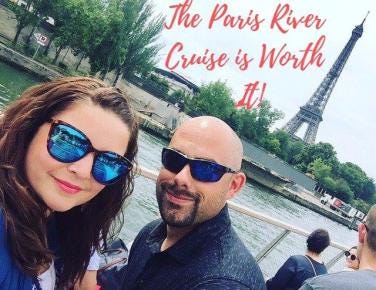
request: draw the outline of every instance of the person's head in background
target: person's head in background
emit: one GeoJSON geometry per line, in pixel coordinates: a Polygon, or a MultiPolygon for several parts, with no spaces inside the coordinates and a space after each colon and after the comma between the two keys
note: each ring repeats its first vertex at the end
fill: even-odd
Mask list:
{"type": "Polygon", "coordinates": [[[367,215],[365,222],[359,224],[358,229],[358,243],[357,252],[360,263],[359,265],[359,269],[369,269],[376,270],[376,205],[373,205],[370,209],[367,215]]]}
{"type": "Polygon", "coordinates": [[[308,236],[308,237],[306,241],[307,245],[307,251],[318,255],[320,254],[328,247],[330,243],[330,239],[329,234],[326,230],[322,229],[318,229],[314,231],[308,236]]]}
{"type": "Polygon", "coordinates": [[[357,246],[353,246],[347,251],[345,251],[345,258],[346,256],[345,264],[346,268],[354,270],[358,270],[359,266],[359,260],[357,252],[357,246]]]}
{"type": "Polygon", "coordinates": [[[64,266],[60,281],[64,284],[72,283],[84,275],[92,250],[100,247],[102,241],[106,244],[106,238],[113,235],[118,228],[110,226],[120,212],[124,201],[133,191],[133,181],[132,164],[137,152],[138,125],[128,99],[120,90],[113,88],[98,80],[84,77],[71,77],[56,80],[35,86],[27,90],[5,110],[0,122],[0,208],[4,214],[7,231],[7,238],[13,258],[19,268],[27,275],[35,276],[45,270],[52,261],[53,256],[47,245],[47,222],[50,216],[55,216],[59,239],[60,257],[64,266]]]}

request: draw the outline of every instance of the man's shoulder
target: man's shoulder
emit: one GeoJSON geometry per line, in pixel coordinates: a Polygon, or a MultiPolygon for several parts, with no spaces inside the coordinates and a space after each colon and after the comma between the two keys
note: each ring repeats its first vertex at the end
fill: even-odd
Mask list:
{"type": "MultiPolygon", "coordinates": [[[[306,284],[311,287],[307,289],[338,289],[342,290],[353,289],[359,289],[355,287],[361,285],[366,286],[365,283],[372,285],[376,284],[376,271],[366,270],[359,270],[357,271],[344,271],[326,274],[315,277],[311,279],[307,280],[306,284]]],[[[368,287],[363,289],[369,289],[368,287]]]]}
{"type": "Polygon", "coordinates": [[[149,235],[154,229],[162,223],[162,221],[161,219],[157,219],[152,221],[147,224],[140,230],[135,239],[139,238],[141,236],[149,235]]]}
{"type": "Polygon", "coordinates": [[[162,221],[161,219],[157,219],[151,222],[150,222],[143,227],[139,232],[135,238],[132,243],[132,248],[134,248],[134,246],[140,244],[140,242],[144,245],[145,240],[147,240],[149,236],[150,236],[154,229],[161,225],[162,221]]]}
{"type": "Polygon", "coordinates": [[[145,225],[141,230],[140,233],[144,233],[145,232],[149,233],[163,222],[162,221],[159,217],[159,219],[154,220],[145,225]]]}
{"type": "Polygon", "coordinates": [[[235,281],[244,282],[249,285],[259,285],[264,284],[264,281],[262,273],[257,263],[250,252],[231,226],[229,231],[221,236],[218,240],[213,240],[210,250],[205,254],[209,254],[212,258],[211,259],[212,267],[209,268],[216,273],[217,277],[228,278],[232,279],[235,281]]]}
{"type": "Polygon", "coordinates": [[[210,243],[205,246],[212,248],[213,251],[217,251],[221,253],[220,257],[227,259],[229,258],[234,260],[245,259],[253,259],[252,254],[238,235],[231,225],[229,228],[215,239],[213,239],[210,243]]]}

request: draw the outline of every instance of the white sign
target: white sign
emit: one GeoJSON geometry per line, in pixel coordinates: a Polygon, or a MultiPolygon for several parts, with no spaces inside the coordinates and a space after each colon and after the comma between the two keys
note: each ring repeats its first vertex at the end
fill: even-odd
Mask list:
{"type": "Polygon", "coordinates": [[[36,37],[37,43],[41,45],[41,46],[45,46],[47,45],[49,41],[48,37],[40,33],[35,33],[34,36],[36,37]]]}

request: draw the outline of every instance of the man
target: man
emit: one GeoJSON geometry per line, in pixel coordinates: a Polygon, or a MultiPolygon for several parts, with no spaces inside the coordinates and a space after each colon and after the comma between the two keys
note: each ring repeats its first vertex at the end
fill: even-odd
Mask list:
{"type": "Polygon", "coordinates": [[[295,255],[288,258],[287,260],[277,272],[275,276],[267,281],[266,284],[268,290],[296,290],[300,287],[306,279],[327,273],[327,269],[321,259],[320,254],[330,245],[330,240],[328,232],[323,229],[317,229],[310,234],[307,239],[307,250],[305,255],[295,255]]]}
{"type": "Polygon", "coordinates": [[[246,180],[244,173],[240,172],[243,152],[241,141],[229,126],[217,118],[205,116],[191,119],[178,128],[173,136],[168,148],[164,148],[162,154],[162,166],[156,184],[156,195],[162,220],[157,220],[145,226],[140,232],[134,241],[130,252],[129,261],[122,276],[122,289],[163,290],[213,289],[248,289],[261,290],[265,289],[264,280],[260,269],[253,258],[235,232],[231,225],[226,201],[240,191],[246,180]]]}
{"type": "Polygon", "coordinates": [[[360,262],[358,271],[345,271],[324,275],[308,280],[299,290],[307,290],[318,289],[323,290],[327,289],[334,290],[367,290],[376,289],[376,205],[373,205],[369,211],[365,223],[358,226],[358,255],[360,262]]]}

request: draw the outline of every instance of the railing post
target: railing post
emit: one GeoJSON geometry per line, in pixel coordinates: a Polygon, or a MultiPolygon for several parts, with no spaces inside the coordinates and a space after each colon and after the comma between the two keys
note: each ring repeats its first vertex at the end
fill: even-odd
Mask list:
{"type": "Polygon", "coordinates": [[[275,238],[263,249],[257,254],[255,258],[258,263],[259,263],[276,247],[290,232],[291,231],[286,229],[283,231],[275,238]]]}
{"type": "Polygon", "coordinates": [[[345,251],[341,250],[340,252],[325,265],[328,270],[340,259],[343,257],[345,251]]]}

